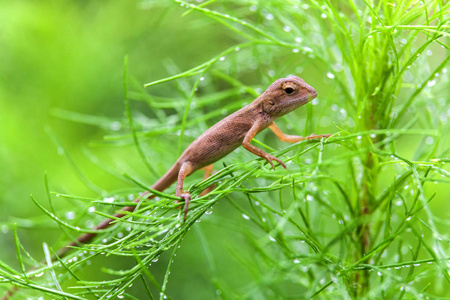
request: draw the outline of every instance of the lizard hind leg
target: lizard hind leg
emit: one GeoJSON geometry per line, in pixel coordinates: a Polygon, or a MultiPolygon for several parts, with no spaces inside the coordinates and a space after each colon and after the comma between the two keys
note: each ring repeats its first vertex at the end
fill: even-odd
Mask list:
{"type": "MultiPolygon", "coordinates": [[[[183,186],[185,178],[193,172],[195,171],[194,166],[189,162],[184,162],[181,166],[178,175],[176,191],[175,196],[182,198],[185,203],[184,208],[184,222],[186,221],[190,203],[191,199],[189,192],[183,190],[183,186]]],[[[203,180],[207,179],[211,175],[213,168],[212,164],[202,168],[204,172],[203,180]]],[[[200,197],[210,192],[214,188],[214,184],[203,191],[200,195],[200,197]]]]}
{"type": "MultiPolygon", "coordinates": [[[[204,170],[204,174],[202,180],[206,180],[209,176],[210,177],[213,172],[213,164],[211,164],[207,166],[202,168],[204,170]]],[[[215,183],[204,190],[200,193],[200,197],[205,195],[209,193],[213,189],[215,188],[215,183]]]]}
{"type": "Polygon", "coordinates": [[[185,203],[184,212],[184,222],[185,222],[187,218],[187,214],[189,207],[189,205],[191,198],[190,194],[187,191],[183,192],[183,186],[185,178],[192,173],[195,169],[191,162],[187,161],[183,162],[179,170],[177,182],[175,196],[179,197],[183,199],[185,203]]]}

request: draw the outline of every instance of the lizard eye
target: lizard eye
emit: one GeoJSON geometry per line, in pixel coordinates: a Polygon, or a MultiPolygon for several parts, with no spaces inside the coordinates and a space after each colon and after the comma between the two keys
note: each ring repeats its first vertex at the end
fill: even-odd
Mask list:
{"type": "Polygon", "coordinates": [[[294,91],[294,88],[290,87],[287,87],[284,89],[285,93],[289,95],[294,93],[295,89],[294,91]]]}
{"type": "Polygon", "coordinates": [[[269,103],[270,105],[274,106],[275,104],[273,100],[270,100],[269,103]]]}

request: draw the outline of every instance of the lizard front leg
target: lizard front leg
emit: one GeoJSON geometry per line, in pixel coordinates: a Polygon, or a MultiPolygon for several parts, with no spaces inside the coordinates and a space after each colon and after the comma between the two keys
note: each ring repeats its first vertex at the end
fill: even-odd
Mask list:
{"type": "Polygon", "coordinates": [[[271,165],[273,169],[275,169],[274,165],[272,161],[276,161],[280,164],[286,169],[286,166],[281,160],[274,156],[269,154],[262,150],[256,147],[251,144],[251,141],[256,134],[260,131],[261,126],[259,123],[255,123],[247,133],[244,139],[242,144],[245,149],[267,160],[271,165]]]}
{"type": "Polygon", "coordinates": [[[306,137],[290,135],[284,134],[278,126],[273,122],[269,127],[276,135],[280,140],[285,142],[294,143],[304,140],[318,139],[322,138],[326,138],[331,136],[331,134],[317,135],[311,134],[310,136],[306,137]]]}

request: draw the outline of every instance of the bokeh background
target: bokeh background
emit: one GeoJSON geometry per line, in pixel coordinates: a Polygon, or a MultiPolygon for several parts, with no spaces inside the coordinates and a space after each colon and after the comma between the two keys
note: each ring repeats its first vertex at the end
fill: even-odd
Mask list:
{"type": "MultiPolygon", "coordinates": [[[[128,72],[137,91],[144,84],[190,69],[214,57],[224,50],[246,40],[231,29],[214,19],[194,11],[186,14],[187,9],[174,1],[1,1],[0,6],[0,163],[2,170],[0,174],[0,258],[4,262],[18,268],[12,231],[15,223],[22,244],[33,257],[43,257],[42,242],[61,246],[67,240],[57,225],[51,222],[30,200],[30,194],[43,203],[47,198],[45,179],[47,175],[51,189],[63,193],[89,197],[101,197],[102,192],[129,188],[131,183],[116,175],[125,172],[139,177],[150,185],[157,177],[146,169],[132,143],[128,139],[119,147],[109,147],[104,135],[129,134],[125,114],[123,85],[124,57],[128,55],[128,72]],[[106,167],[98,167],[98,160],[106,167]]],[[[288,117],[291,123],[298,124],[298,128],[287,128],[301,134],[313,129],[315,133],[337,132],[333,122],[345,123],[340,104],[329,98],[335,92],[334,77],[326,63],[311,60],[306,53],[280,47],[242,49],[242,54],[226,57],[235,63],[223,68],[259,93],[275,78],[294,74],[305,78],[319,92],[321,123],[311,117],[311,123],[305,124],[306,111],[288,117]],[[265,59],[254,59],[261,54],[265,59]]],[[[214,221],[203,226],[201,231],[188,235],[172,269],[170,295],[175,299],[187,299],[189,293],[197,293],[195,299],[211,299],[217,292],[206,269],[208,264],[200,245],[205,235],[216,246],[211,254],[232,290],[251,278],[234,253],[243,243],[244,235],[234,235],[231,225],[224,229],[214,221]]],[[[242,5],[234,3],[218,4],[217,8],[238,14],[276,34],[279,39],[296,40],[295,26],[289,27],[269,12],[272,6],[291,5],[268,0],[266,4],[249,1],[242,5]]],[[[177,130],[162,134],[154,133],[143,146],[158,175],[163,173],[177,157],[177,130]]],[[[132,105],[133,116],[140,121],[140,130],[165,129],[176,124],[184,112],[185,106],[164,109],[168,124],[151,121],[155,113],[142,101],[134,101],[132,105]]],[[[254,98],[243,90],[209,103],[210,108],[225,107],[223,113],[195,125],[191,131],[186,131],[185,145],[200,132],[233,110],[232,103],[238,108],[254,98]]],[[[177,84],[163,84],[150,87],[151,93],[163,103],[165,98],[188,98],[189,85],[185,80],[177,84]]],[[[435,108],[442,119],[450,117],[448,76],[443,74],[438,79],[435,108]]],[[[442,219],[448,218],[450,192],[447,184],[436,187],[437,195],[432,204],[433,210],[442,219]]],[[[233,225],[236,229],[245,221],[240,212],[224,201],[216,206],[213,215],[236,220],[233,225]]],[[[220,80],[226,71],[207,77],[200,85],[199,96],[218,91],[229,85],[220,80]]],[[[77,204],[69,201],[54,201],[55,208],[70,222],[76,217],[77,204]]],[[[435,47],[428,58],[435,66],[448,55],[444,48],[435,47]]],[[[413,136],[400,139],[399,147],[405,154],[423,140],[412,140],[413,136]]],[[[163,278],[168,258],[163,255],[159,266],[156,262],[152,270],[158,281],[163,278]]],[[[229,163],[253,158],[243,151],[231,155],[229,163]]],[[[128,264],[126,260],[100,260],[96,264],[110,263],[117,269],[128,264]]],[[[278,148],[284,147],[270,136],[266,139],[278,148]]],[[[251,247],[242,247],[242,252],[251,255],[251,247]]],[[[89,277],[108,277],[100,272],[89,277]]],[[[209,110],[207,105],[200,110],[206,114],[209,110]]],[[[448,142],[448,130],[442,138],[448,142]]],[[[83,271],[86,276],[91,271],[89,267],[83,271]]],[[[317,40],[327,36],[312,36],[317,40]]]]}

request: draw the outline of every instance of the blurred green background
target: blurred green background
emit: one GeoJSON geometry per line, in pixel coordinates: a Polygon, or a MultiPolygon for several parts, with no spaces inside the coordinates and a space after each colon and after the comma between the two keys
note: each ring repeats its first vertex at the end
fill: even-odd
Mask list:
{"type": "MultiPolygon", "coordinates": [[[[31,201],[30,193],[41,202],[46,202],[44,174],[48,176],[51,189],[59,192],[95,198],[100,195],[87,187],[77,172],[83,174],[98,187],[99,192],[131,187],[129,183],[96,167],[92,160],[99,159],[117,171],[130,173],[151,184],[157,177],[146,169],[131,142],[127,142],[123,147],[108,147],[102,136],[115,132],[130,133],[124,118],[123,63],[126,54],[129,58],[128,71],[135,84],[133,88],[138,90],[142,84],[176,74],[205,62],[224,50],[246,40],[213,18],[194,12],[184,15],[187,9],[171,1],[1,1],[0,6],[0,121],[0,203],[2,210],[0,218],[0,259],[17,268],[12,229],[16,222],[21,242],[33,257],[43,257],[42,242],[53,244],[63,237],[57,225],[51,223],[31,201]],[[83,113],[84,123],[68,121],[75,116],[65,111],[83,113]],[[68,153],[73,163],[66,157],[68,153]]],[[[345,123],[344,118],[335,116],[340,109],[331,97],[336,92],[325,62],[311,62],[306,54],[288,49],[267,47],[263,49],[251,48],[240,56],[227,58],[247,65],[232,71],[242,82],[261,91],[275,78],[292,74],[299,75],[318,90],[321,114],[326,114],[320,123],[314,119],[305,126],[305,111],[288,117],[291,123],[298,124],[298,128],[287,127],[299,134],[336,132],[333,121],[345,123]],[[270,52],[271,59],[262,63],[251,59],[264,51],[270,52]]],[[[205,235],[217,245],[212,256],[232,288],[250,277],[229,253],[230,245],[241,245],[243,237],[212,222],[201,227],[203,231],[188,235],[174,264],[170,282],[173,286],[170,293],[174,299],[190,299],[185,296],[195,291],[198,299],[210,299],[216,291],[209,275],[204,270],[208,264],[199,245],[201,237],[205,235]]],[[[144,146],[157,173],[162,175],[176,158],[178,138],[176,132],[152,136],[144,146]]],[[[231,12],[246,16],[252,21],[266,24],[269,33],[272,29],[267,23],[274,19],[265,12],[272,6],[282,6],[275,1],[268,1],[272,4],[252,3],[223,5],[231,12]]],[[[141,102],[132,104],[133,115],[139,122],[140,130],[152,129],[163,125],[152,121],[155,113],[141,102]]],[[[150,87],[151,93],[160,97],[187,98],[189,88],[181,84],[164,84],[150,87]]],[[[437,187],[438,195],[432,205],[442,219],[448,218],[448,199],[450,195],[448,184],[437,187]]],[[[215,208],[215,214],[236,220],[236,229],[243,220],[241,214],[224,201],[215,208]]],[[[201,85],[200,96],[229,86],[216,78],[207,78],[201,85]]],[[[247,104],[253,97],[243,91],[210,106],[216,108],[239,100],[247,104]]],[[[209,125],[220,119],[219,115],[187,131],[184,146],[209,125]]],[[[448,108],[448,85],[440,83],[439,97],[435,99],[437,109],[448,108]]],[[[66,201],[53,202],[57,210],[65,211],[67,220],[73,220],[71,212],[76,211],[77,204],[66,201]]],[[[424,141],[402,138],[397,145],[405,154],[424,141]]],[[[153,271],[159,281],[163,277],[168,258],[163,256],[161,265],[155,264],[153,271]]],[[[279,38],[294,40],[293,29],[284,27],[283,31],[275,32],[279,38]]],[[[432,63],[437,64],[445,58],[445,49],[435,48],[432,63]]],[[[244,151],[231,156],[229,163],[253,158],[244,151]]],[[[183,115],[184,107],[164,110],[170,120],[170,115],[183,115]]],[[[128,261],[116,259],[111,263],[118,269],[128,261]]],[[[88,267],[83,275],[92,279],[103,274],[90,274],[88,267]]],[[[449,118],[450,111],[442,111],[437,113],[449,118]]],[[[204,106],[197,114],[209,111],[204,106]]],[[[250,247],[242,250],[251,256],[250,247]]],[[[224,116],[233,109],[223,109],[224,116]]],[[[281,147],[281,142],[268,143],[281,147]]],[[[110,262],[104,258],[98,264],[110,262]]],[[[447,131],[444,140],[449,140],[447,131]]]]}
{"type": "MultiPolygon", "coordinates": [[[[57,249],[56,241],[63,236],[57,225],[50,222],[30,200],[30,194],[40,201],[46,201],[44,174],[48,175],[51,188],[63,193],[94,197],[99,196],[85,185],[64,154],[70,153],[77,168],[96,184],[106,191],[131,186],[94,166],[83,153],[90,141],[102,141],[104,135],[114,129],[121,129],[124,114],[123,81],[123,62],[125,54],[129,56],[129,73],[142,83],[162,78],[202,63],[238,41],[231,31],[207,18],[193,13],[181,16],[187,10],[169,1],[154,2],[147,4],[137,1],[29,1],[9,2],[1,1],[0,6],[0,18],[3,24],[0,31],[1,75],[0,96],[0,164],[3,170],[0,175],[0,202],[3,212],[0,217],[1,230],[0,241],[1,260],[18,269],[12,232],[14,222],[18,227],[19,236],[26,250],[37,259],[44,257],[41,243],[45,242],[57,249]],[[57,108],[104,118],[105,130],[96,126],[71,122],[57,117],[57,108]],[[64,148],[58,147],[52,139],[55,135],[64,148]]],[[[187,237],[184,250],[179,256],[171,281],[177,285],[172,296],[181,300],[187,292],[197,291],[198,299],[205,299],[216,292],[208,276],[203,270],[206,264],[195,237],[187,237]]],[[[147,172],[132,144],[122,148],[94,147],[93,151],[99,158],[116,167],[116,172],[126,171],[140,175],[150,184],[158,179],[147,172]]],[[[161,176],[176,159],[176,134],[158,137],[152,144],[155,151],[149,154],[161,176]]],[[[54,201],[56,209],[71,212],[67,215],[69,222],[78,204],[54,201]]],[[[216,225],[210,229],[222,245],[217,252],[226,251],[227,237],[232,238],[230,231],[221,238],[216,225]]],[[[152,93],[171,96],[171,86],[152,87],[152,93]]],[[[167,256],[160,266],[156,265],[155,275],[160,282],[165,271],[167,256]]],[[[85,278],[98,279],[106,275],[92,273],[88,270],[82,273],[85,278]]],[[[253,73],[246,82],[264,88],[253,73]]],[[[220,268],[231,269],[240,267],[228,259],[220,268]]],[[[116,259],[112,264],[119,268],[123,264],[127,265],[127,259],[116,259]]],[[[231,281],[239,285],[240,278],[232,271],[231,281]]],[[[192,136],[205,129],[203,124],[192,136]]],[[[240,213],[232,212],[235,216],[239,219],[240,213]]],[[[253,99],[247,95],[247,102],[253,99]]],[[[146,108],[142,105],[143,115],[146,108]]],[[[219,120],[220,116],[209,123],[219,120]]]]}

